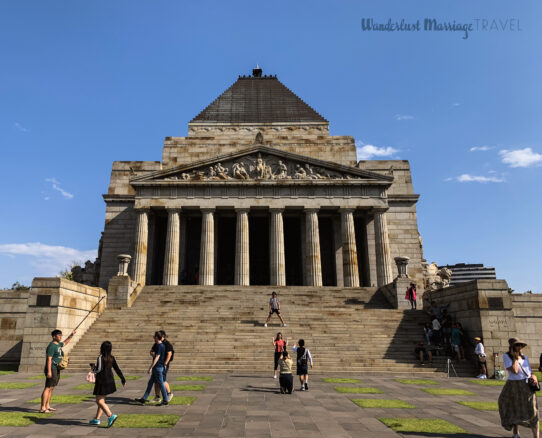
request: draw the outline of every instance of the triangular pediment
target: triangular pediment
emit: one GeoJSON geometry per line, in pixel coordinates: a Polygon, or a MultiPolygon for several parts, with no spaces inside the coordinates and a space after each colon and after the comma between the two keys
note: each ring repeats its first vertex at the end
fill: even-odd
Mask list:
{"type": "Polygon", "coordinates": [[[146,183],[164,181],[185,181],[195,182],[265,180],[287,181],[312,180],[375,180],[390,184],[394,177],[331,162],[292,153],[266,146],[260,145],[231,154],[224,155],[156,172],[132,179],[131,183],[146,183]]]}

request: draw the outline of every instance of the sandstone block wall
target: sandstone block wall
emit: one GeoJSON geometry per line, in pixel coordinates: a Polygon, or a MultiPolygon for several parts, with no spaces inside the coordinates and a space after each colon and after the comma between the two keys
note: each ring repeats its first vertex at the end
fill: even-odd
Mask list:
{"type": "Polygon", "coordinates": [[[526,351],[532,366],[538,368],[540,361],[540,356],[542,352],[542,338],[540,335],[542,332],[542,296],[535,294],[512,294],[511,296],[513,307],[513,312],[515,319],[516,329],[520,336],[528,345],[526,351]]]}
{"type": "MultiPolygon", "coordinates": [[[[62,330],[64,337],[68,336],[94,306],[106,293],[104,289],[84,285],[61,278],[34,278],[28,297],[28,303],[24,327],[22,352],[19,371],[24,372],[37,372],[42,371],[45,363],[45,350],[51,339],[50,333],[54,329],[62,330]],[[50,303],[46,306],[40,305],[38,296],[50,296],[50,303]]],[[[105,298],[100,304],[90,315],[79,329],[76,336],[64,350],[68,353],[106,307],[105,298]]],[[[99,344],[96,351],[98,356],[99,350],[99,344]]]]}
{"type": "Polygon", "coordinates": [[[28,291],[23,291],[8,290],[4,291],[0,291],[0,362],[5,363],[18,363],[20,359],[26,314],[27,310],[28,291]]]}
{"type": "MultiPolygon", "coordinates": [[[[502,354],[508,350],[508,339],[522,334],[516,326],[516,319],[514,315],[512,298],[508,291],[508,286],[505,280],[477,280],[435,291],[426,291],[424,295],[424,309],[429,310],[431,300],[435,301],[440,305],[449,305],[448,312],[456,320],[461,323],[467,334],[471,339],[471,345],[464,346],[467,353],[473,353],[475,344],[472,338],[477,336],[482,337],[487,357],[488,372],[490,376],[494,374],[495,364],[503,370],[502,354]],[[496,359],[494,354],[499,354],[496,359]]],[[[525,352],[529,355],[529,349],[525,352]]]]}

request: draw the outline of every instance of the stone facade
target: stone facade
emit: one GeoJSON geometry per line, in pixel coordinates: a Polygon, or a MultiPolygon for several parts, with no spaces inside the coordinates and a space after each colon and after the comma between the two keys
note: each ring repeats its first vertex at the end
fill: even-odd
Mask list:
{"type": "Polygon", "coordinates": [[[0,363],[14,363],[19,362],[22,346],[29,291],[25,291],[6,290],[0,292],[0,363]]]}

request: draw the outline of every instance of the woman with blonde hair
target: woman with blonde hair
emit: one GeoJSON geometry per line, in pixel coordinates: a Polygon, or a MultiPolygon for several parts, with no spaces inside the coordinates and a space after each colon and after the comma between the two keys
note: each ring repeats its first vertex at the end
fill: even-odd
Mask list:
{"type": "Polygon", "coordinates": [[[540,389],[536,376],[532,374],[532,370],[527,356],[522,353],[522,349],[526,347],[526,343],[517,338],[509,338],[509,351],[503,355],[504,366],[508,372],[508,379],[498,399],[499,412],[502,426],[508,431],[513,430],[514,438],[520,438],[518,426],[523,426],[531,429],[534,438],[539,438],[539,416],[536,395],[536,391],[540,389]]]}

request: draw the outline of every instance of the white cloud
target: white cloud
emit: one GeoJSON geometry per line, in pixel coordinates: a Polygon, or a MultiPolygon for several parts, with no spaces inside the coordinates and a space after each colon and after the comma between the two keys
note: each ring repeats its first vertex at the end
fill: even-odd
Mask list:
{"type": "Polygon", "coordinates": [[[475,147],[471,147],[470,149],[470,152],[481,151],[483,152],[488,151],[494,149],[494,147],[486,146],[479,146],[475,147]]]}
{"type": "Polygon", "coordinates": [[[46,178],[45,181],[51,183],[53,189],[61,193],[62,196],[67,199],[73,199],[74,195],[73,194],[66,191],[62,188],[60,187],[60,183],[55,179],[57,178],[46,178]]]}
{"type": "Polygon", "coordinates": [[[11,258],[25,256],[31,258],[30,264],[36,268],[36,275],[47,276],[52,276],[56,275],[74,262],[83,263],[87,260],[94,261],[97,255],[97,250],[82,250],[61,246],[48,245],[38,242],[32,242],[29,243],[0,244],[0,254],[5,255],[11,258]]]}
{"type": "Polygon", "coordinates": [[[410,115],[401,114],[397,114],[394,116],[395,120],[399,121],[404,120],[410,120],[414,119],[414,116],[410,115]]]}
{"type": "Polygon", "coordinates": [[[368,145],[359,146],[356,148],[358,160],[367,160],[372,159],[375,157],[390,157],[399,151],[394,148],[389,146],[385,147],[380,147],[372,145],[366,144],[368,145]]]}
{"type": "Polygon", "coordinates": [[[460,103],[459,103],[455,102],[457,103],[452,103],[453,108],[454,107],[456,107],[460,106],[460,103]]]}
{"type": "Polygon", "coordinates": [[[445,181],[456,181],[462,183],[474,182],[483,183],[500,183],[505,181],[504,178],[500,178],[495,176],[481,176],[466,174],[462,174],[456,177],[446,178],[445,181]]]}
{"type": "Polygon", "coordinates": [[[18,122],[15,122],[14,124],[14,128],[22,132],[28,132],[28,129],[23,126],[18,122]]]}
{"type": "Polygon", "coordinates": [[[503,163],[508,165],[513,168],[520,167],[524,167],[537,166],[542,165],[542,154],[537,153],[533,152],[531,148],[523,148],[525,149],[509,150],[502,150],[498,153],[501,155],[503,163]]]}

